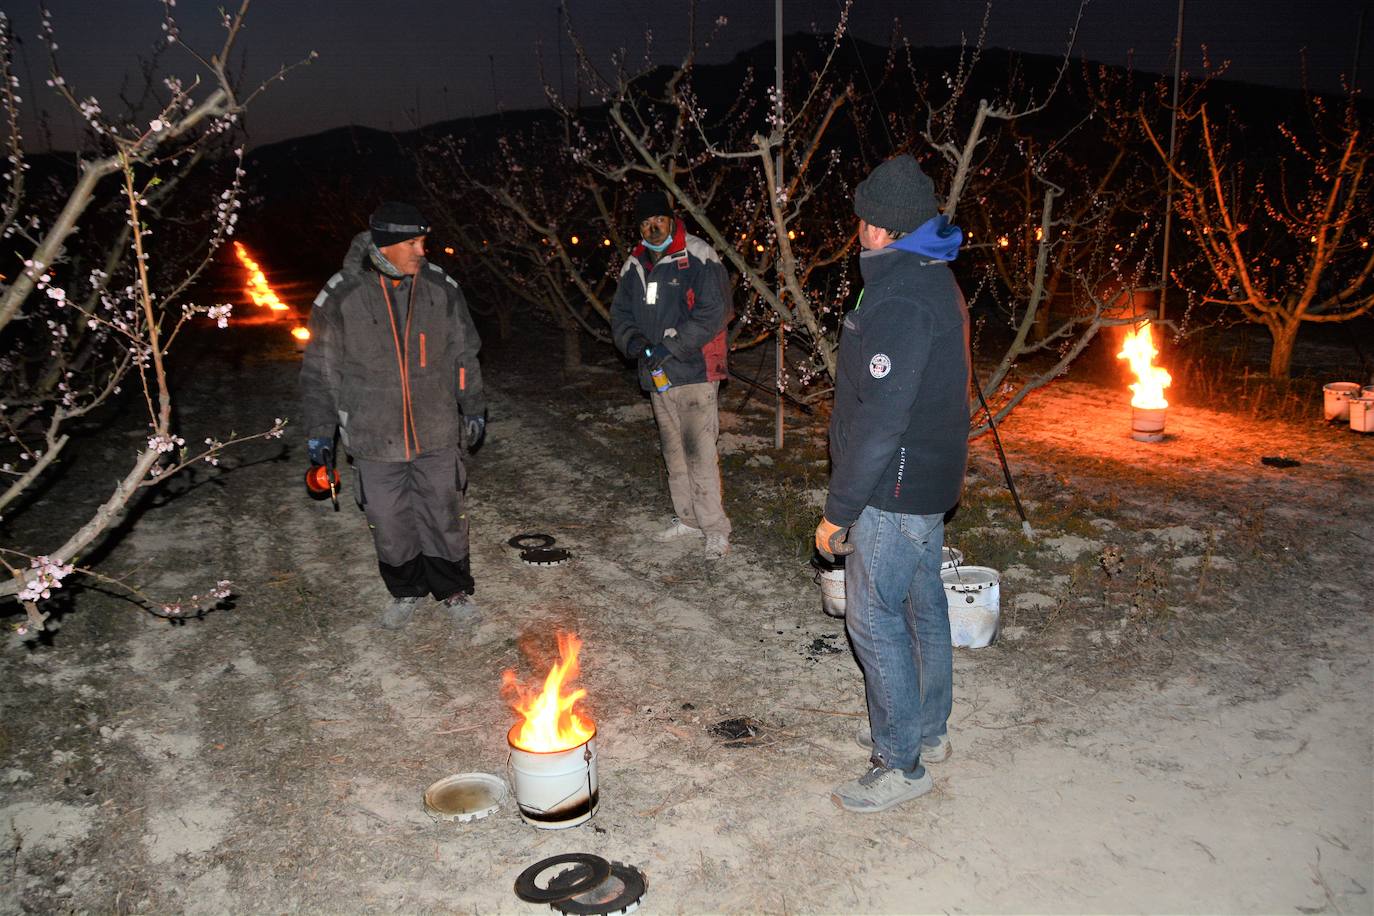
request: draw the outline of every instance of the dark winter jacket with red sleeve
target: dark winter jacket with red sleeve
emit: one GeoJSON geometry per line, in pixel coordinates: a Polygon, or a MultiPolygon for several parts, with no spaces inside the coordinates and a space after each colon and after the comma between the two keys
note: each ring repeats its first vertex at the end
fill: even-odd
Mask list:
{"type": "Polygon", "coordinates": [[[376,461],[407,461],[422,453],[461,445],[461,413],[478,417],[486,411],[478,352],[481,344],[460,286],[439,267],[423,261],[417,273],[396,286],[373,268],[366,254],[369,236],[365,231],[354,239],[341,271],[333,276],[314,301],[309,321],[310,337],[299,376],[306,437],[329,439],[338,425],[342,443],[350,455],[376,461]]]}
{"type": "Polygon", "coordinates": [[[646,391],[654,390],[642,352],[631,352],[630,342],[640,336],[651,346],[662,343],[672,355],[662,365],[672,385],[721,380],[727,376],[725,329],[730,316],[727,275],[717,253],[702,239],[686,233],[681,220],[675,220],[670,245],[661,253],[655,253],[640,242],[623,265],[611,308],[612,330],[615,343],[624,355],[637,359],[641,386],[646,391]],[[676,329],[676,335],[665,337],[665,330],[676,329]]]}
{"type": "Polygon", "coordinates": [[[835,401],[830,429],[831,479],[824,515],[841,528],[853,524],[867,505],[895,513],[928,515],[944,513],[959,502],[967,461],[970,375],[967,308],[949,266],[914,252],[890,246],[861,254],[860,267],[865,286],[858,305],[845,317],[838,356],[835,401]]]}

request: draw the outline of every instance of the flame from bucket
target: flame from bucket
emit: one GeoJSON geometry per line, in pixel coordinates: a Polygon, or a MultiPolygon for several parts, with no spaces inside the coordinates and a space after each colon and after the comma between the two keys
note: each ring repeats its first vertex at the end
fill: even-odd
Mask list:
{"type": "Polygon", "coordinates": [[[584,744],[595,735],[594,724],[579,717],[572,707],[586,695],[586,690],[581,688],[564,693],[565,684],[575,679],[579,671],[577,658],[582,643],[575,634],[558,633],[560,661],[553,665],[545,679],[542,689],[537,691],[527,689],[518,683],[514,671],[508,669],[503,674],[503,691],[511,698],[511,704],[524,720],[510,734],[510,743],[523,750],[542,753],[567,750],[584,744]]]}
{"type": "Polygon", "coordinates": [[[1171,384],[1171,376],[1165,369],[1152,365],[1154,357],[1158,356],[1158,351],[1153,343],[1152,332],[1149,322],[1145,322],[1139,327],[1128,332],[1117,355],[1117,359],[1127,359],[1138,381],[1129,386],[1133,393],[1131,407],[1147,409],[1163,409],[1169,406],[1163,395],[1163,389],[1171,384]]]}

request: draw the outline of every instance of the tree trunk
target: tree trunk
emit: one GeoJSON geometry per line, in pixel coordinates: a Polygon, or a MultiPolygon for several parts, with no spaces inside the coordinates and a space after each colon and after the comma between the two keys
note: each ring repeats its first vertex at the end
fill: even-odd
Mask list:
{"type": "Polygon", "coordinates": [[[1281,324],[1272,325],[1268,327],[1273,341],[1269,365],[1269,376],[1273,379],[1288,379],[1290,372],[1292,358],[1297,335],[1302,322],[1294,317],[1281,324]]]}

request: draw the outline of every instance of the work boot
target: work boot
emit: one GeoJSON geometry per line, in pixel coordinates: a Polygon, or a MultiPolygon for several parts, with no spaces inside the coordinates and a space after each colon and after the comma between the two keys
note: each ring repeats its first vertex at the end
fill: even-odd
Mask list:
{"type": "Polygon", "coordinates": [[[730,549],[728,538],[725,534],[713,533],[706,535],[706,540],[704,552],[706,560],[718,560],[723,558],[729,553],[730,549]]]}
{"type": "Polygon", "coordinates": [[[700,529],[687,525],[674,515],[669,526],[653,535],[653,539],[658,542],[669,542],[686,537],[704,537],[704,532],[700,529]]]}
{"type": "MultiPolygon", "coordinates": [[[[947,734],[934,738],[925,738],[922,742],[919,758],[921,764],[937,764],[947,760],[952,751],[952,746],[947,734]]],[[[870,728],[867,722],[861,722],[854,735],[855,744],[871,753],[873,745],[870,728]]]]}
{"type": "Polygon", "coordinates": [[[410,620],[420,599],[414,596],[404,596],[400,597],[394,597],[390,605],[384,610],[381,620],[381,626],[386,629],[395,630],[403,628],[410,620]]]}
{"type": "Polygon", "coordinates": [[[933,787],[933,781],[928,772],[923,770],[920,777],[913,777],[899,769],[874,765],[861,777],[842,784],[834,789],[831,796],[832,802],[843,809],[859,813],[874,813],[884,811],[902,803],[927,794],[933,787]]]}
{"type": "Polygon", "coordinates": [[[452,621],[456,623],[467,619],[475,614],[480,609],[472,596],[460,591],[440,602],[445,608],[452,621]]]}

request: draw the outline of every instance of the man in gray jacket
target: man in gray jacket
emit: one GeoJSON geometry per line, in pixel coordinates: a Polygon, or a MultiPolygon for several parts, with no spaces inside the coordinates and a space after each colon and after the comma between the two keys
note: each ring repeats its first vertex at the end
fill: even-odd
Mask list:
{"type": "Polygon", "coordinates": [[[485,437],[486,409],[478,353],[480,342],[460,286],[442,270],[424,259],[428,223],[410,204],[387,202],[372,215],[368,229],[355,237],[341,269],[314,300],[300,384],[310,463],[329,464],[336,433],[354,468],[355,498],[372,528],[381,576],[392,598],[382,615],[381,626],[394,630],[407,624],[421,598],[430,594],[455,611],[470,607],[475,586],[470,567],[463,444],[474,451],[485,437]]]}
{"type": "Polygon", "coordinates": [[[621,352],[637,361],[641,386],[649,394],[659,432],[675,515],[668,527],[654,535],[660,542],[704,537],[706,559],[718,560],[728,554],[731,526],[723,508],[717,449],[719,430],[717,398],[718,382],[726,377],[726,325],[729,318],[727,278],[719,257],[702,239],[687,233],[681,220],[674,217],[668,198],[662,191],[645,191],[637,198],[635,216],[641,239],[624,263],[611,309],[613,337],[621,352]]]}
{"type": "Polygon", "coordinates": [[[849,528],[847,543],[853,550],[845,565],[847,632],[864,677],[870,729],[859,737],[872,753],[865,775],[837,787],[831,797],[838,806],[861,813],[881,811],[929,792],[933,783],[923,764],[942,762],[950,753],[947,724],[952,702],[952,653],[948,610],[940,574],[945,516],[960,500],[967,460],[970,366],[967,307],[947,262],[954,260],[963,236],[937,212],[932,183],[909,154],[881,163],[855,190],[863,290],[855,307],[845,316],[837,361],[835,400],[830,429],[831,479],[823,517],[816,531],[816,547],[825,552],[840,552],[838,533],[849,528]]]}

